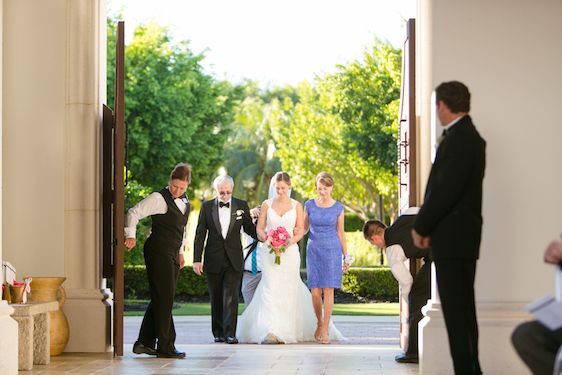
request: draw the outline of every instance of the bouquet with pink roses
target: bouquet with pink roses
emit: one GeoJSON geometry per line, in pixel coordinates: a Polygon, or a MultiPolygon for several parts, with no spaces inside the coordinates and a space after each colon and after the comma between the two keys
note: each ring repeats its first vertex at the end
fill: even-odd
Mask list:
{"type": "Polygon", "coordinates": [[[266,244],[270,249],[270,253],[275,253],[275,264],[280,265],[280,255],[285,252],[286,248],[289,243],[290,235],[284,226],[279,226],[275,229],[270,229],[266,234],[266,244]]]}

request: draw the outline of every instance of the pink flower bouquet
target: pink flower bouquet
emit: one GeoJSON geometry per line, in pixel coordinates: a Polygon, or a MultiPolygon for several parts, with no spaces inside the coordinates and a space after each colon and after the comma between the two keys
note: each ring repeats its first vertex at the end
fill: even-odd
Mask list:
{"type": "Polygon", "coordinates": [[[286,248],[289,243],[290,235],[287,230],[282,225],[274,229],[269,230],[266,234],[266,243],[270,250],[269,252],[275,254],[275,264],[280,265],[280,255],[285,252],[286,248]]]}

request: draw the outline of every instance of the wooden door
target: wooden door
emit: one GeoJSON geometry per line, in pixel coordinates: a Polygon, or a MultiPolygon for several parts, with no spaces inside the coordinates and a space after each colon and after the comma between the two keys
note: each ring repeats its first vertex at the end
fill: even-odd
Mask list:
{"type": "Polygon", "coordinates": [[[114,355],[123,356],[123,321],[124,299],[124,186],[124,146],[125,142],[124,129],[124,22],[119,22],[117,27],[116,50],[116,70],[114,94],[114,111],[104,105],[103,114],[102,159],[102,219],[103,277],[111,280],[113,296],[113,337],[114,355]]]}
{"type": "MultiPolygon", "coordinates": [[[[415,19],[409,19],[407,23],[407,35],[403,49],[402,75],[401,96],[399,120],[399,154],[398,158],[399,168],[399,212],[400,214],[410,207],[417,206],[417,195],[418,191],[417,180],[417,158],[416,141],[417,137],[416,116],[415,57],[415,19]]],[[[400,337],[401,347],[405,348],[408,329],[408,325],[401,323],[400,330],[400,337]]],[[[417,259],[410,259],[409,266],[410,273],[415,277],[419,265],[417,259]]],[[[400,310],[401,315],[408,315],[408,306],[400,306],[400,310]]]]}

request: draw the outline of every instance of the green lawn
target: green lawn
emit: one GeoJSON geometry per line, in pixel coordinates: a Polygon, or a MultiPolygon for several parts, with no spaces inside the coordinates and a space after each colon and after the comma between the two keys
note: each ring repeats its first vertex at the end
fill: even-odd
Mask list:
{"type": "MultiPolygon", "coordinates": [[[[399,303],[366,303],[364,304],[335,304],[333,314],[336,315],[354,315],[377,316],[399,315],[399,303]]],[[[173,313],[175,316],[204,315],[210,315],[210,305],[207,303],[176,303],[180,307],[174,308],[173,313]]],[[[144,315],[144,311],[125,311],[124,316],[140,316],[144,315]]],[[[244,304],[239,304],[239,313],[242,313],[244,309],[244,304]]],[[[142,301],[134,301],[138,303],[142,301]]]]}

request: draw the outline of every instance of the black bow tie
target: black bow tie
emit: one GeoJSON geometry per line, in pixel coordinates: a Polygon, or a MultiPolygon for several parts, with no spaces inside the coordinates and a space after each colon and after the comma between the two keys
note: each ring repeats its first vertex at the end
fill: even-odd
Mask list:
{"type": "Polygon", "coordinates": [[[226,207],[226,208],[230,208],[230,202],[225,202],[227,203],[220,201],[219,204],[219,208],[226,207]]]}

